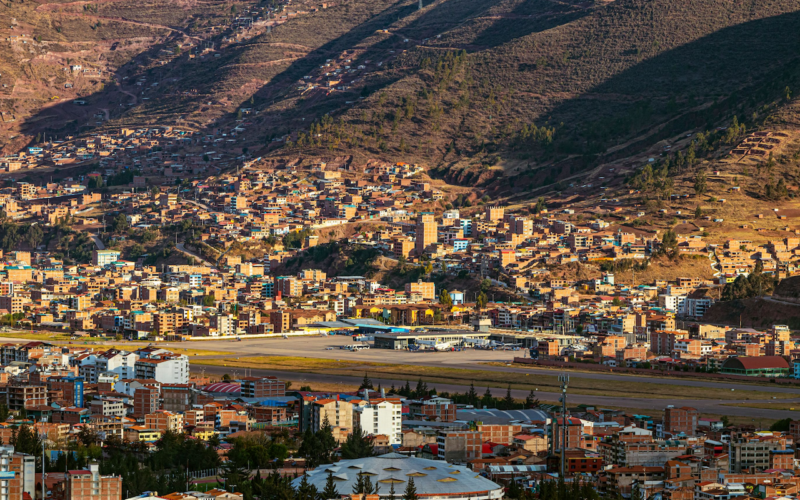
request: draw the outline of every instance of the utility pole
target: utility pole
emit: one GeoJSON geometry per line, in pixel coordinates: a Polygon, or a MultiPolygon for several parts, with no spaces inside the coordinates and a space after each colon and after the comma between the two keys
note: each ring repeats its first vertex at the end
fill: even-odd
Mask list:
{"type": "Polygon", "coordinates": [[[46,433],[42,439],[42,500],[46,500],[46,482],[45,461],[45,453],[46,437],[46,433]]]}
{"type": "Polygon", "coordinates": [[[561,373],[558,378],[561,386],[562,395],[560,399],[562,403],[562,426],[561,430],[562,434],[561,465],[561,479],[564,480],[565,476],[565,458],[567,438],[566,440],[568,426],[567,415],[567,391],[569,380],[569,375],[565,373],[561,373]]]}

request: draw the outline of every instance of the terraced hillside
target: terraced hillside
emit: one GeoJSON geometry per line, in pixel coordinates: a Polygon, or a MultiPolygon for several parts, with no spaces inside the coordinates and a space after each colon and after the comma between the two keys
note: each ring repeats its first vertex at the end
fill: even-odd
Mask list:
{"type": "MultiPolygon", "coordinates": [[[[196,9],[209,8],[200,2],[182,7],[184,18],[170,13],[172,31],[164,33],[162,41],[117,70],[119,85],[85,98],[91,103],[110,101],[116,105],[102,126],[172,124],[212,133],[239,126],[235,147],[260,155],[353,154],[355,159],[381,158],[420,162],[448,182],[483,186],[496,195],[530,194],[542,186],[565,186],[590,174],[611,180],[661,153],[664,141],[676,148],[686,147],[685,134],[726,125],[735,114],[749,126],[798,86],[797,57],[800,2],[793,0],[699,0],[688,2],[673,0],[564,1],[550,0],[436,0],[419,9],[417,0],[349,0],[325,4],[306,3],[259,34],[242,40],[206,31],[214,52],[163,58],[164,50],[174,48],[176,37],[190,38],[203,29],[196,9]],[[132,84],[145,80],[146,94],[132,84]]],[[[27,119],[24,130],[33,137],[46,116],[73,110],[65,102],[27,119]]],[[[122,14],[124,2],[108,2],[91,13],[134,20],[132,9],[122,14]]],[[[155,30],[156,17],[140,15],[137,28],[155,30]]],[[[96,126],[91,118],[75,125],[96,126]]]]}
{"type": "Polygon", "coordinates": [[[43,0],[39,1],[12,1],[0,3],[0,103],[0,148],[6,152],[13,151],[41,135],[76,133],[84,126],[94,126],[141,102],[140,89],[125,89],[126,75],[117,72],[128,63],[139,66],[148,58],[161,66],[215,36],[213,31],[228,28],[238,12],[248,9],[252,4],[217,1],[109,0],[64,2],[43,0]]]}

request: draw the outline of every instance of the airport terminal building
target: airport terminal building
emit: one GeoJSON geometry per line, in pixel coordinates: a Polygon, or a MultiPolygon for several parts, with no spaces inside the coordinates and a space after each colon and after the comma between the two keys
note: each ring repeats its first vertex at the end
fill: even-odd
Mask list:
{"type": "Polygon", "coordinates": [[[443,344],[460,345],[463,343],[469,344],[474,343],[486,342],[490,335],[488,332],[478,332],[467,330],[437,330],[414,332],[396,332],[374,333],[374,344],[375,348],[381,348],[399,350],[405,349],[411,346],[415,346],[424,345],[431,346],[443,344]]]}

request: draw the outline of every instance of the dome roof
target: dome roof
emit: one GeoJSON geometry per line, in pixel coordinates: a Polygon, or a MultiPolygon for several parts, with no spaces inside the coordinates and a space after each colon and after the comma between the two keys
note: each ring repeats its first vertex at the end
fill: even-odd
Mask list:
{"type": "MultiPolygon", "coordinates": [[[[469,469],[463,466],[452,465],[444,461],[424,459],[393,453],[383,455],[351,460],[345,460],[332,464],[323,465],[312,471],[306,473],[308,482],[316,487],[319,491],[323,491],[329,473],[333,475],[337,490],[342,494],[350,494],[358,480],[358,475],[362,474],[369,477],[373,485],[378,485],[380,496],[388,496],[390,486],[394,484],[396,498],[400,497],[408,484],[409,478],[413,478],[418,496],[464,493],[470,493],[473,498],[501,498],[503,494],[502,487],[469,469]]],[[[293,487],[297,488],[303,477],[298,477],[292,483],[293,487]]]]}

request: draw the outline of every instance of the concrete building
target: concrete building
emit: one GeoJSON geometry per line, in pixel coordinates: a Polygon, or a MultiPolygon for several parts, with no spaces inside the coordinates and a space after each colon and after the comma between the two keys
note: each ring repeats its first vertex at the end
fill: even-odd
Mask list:
{"type": "Polygon", "coordinates": [[[145,428],[158,430],[163,433],[169,431],[178,433],[183,431],[183,416],[184,415],[163,410],[159,410],[152,413],[145,415],[145,428]]]}
{"type": "MultiPolygon", "coordinates": [[[[97,375],[104,373],[113,373],[118,374],[120,379],[129,379],[135,377],[135,364],[138,359],[138,355],[132,352],[111,349],[105,352],[99,353],[95,361],[96,371],[97,375]]],[[[97,380],[87,380],[87,383],[97,383],[97,380]]]]}
{"type": "Polygon", "coordinates": [[[428,247],[438,242],[438,224],[437,224],[433,213],[420,213],[417,219],[415,241],[415,251],[418,256],[423,254],[428,247]]]}
{"type": "Polygon", "coordinates": [[[105,398],[103,399],[96,399],[91,401],[90,406],[92,414],[107,416],[126,417],[126,407],[121,399],[111,398],[105,398]]]}
{"type": "Polygon", "coordinates": [[[445,422],[451,422],[456,420],[456,414],[457,406],[451,399],[435,396],[411,402],[409,405],[410,416],[414,419],[419,420],[427,420],[445,422]]]}
{"type": "Polygon", "coordinates": [[[328,423],[334,428],[334,437],[339,437],[338,441],[342,440],[352,431],[353,421],[353,405],[349,402],[343,401],[338,399],[325,399],[314,401],[311,406],[310,421],[310,429],[314,432],[318,431],[327,419],[328,423]]]}
{"type": "Polygon", "coordinates": [[[776,438],[771,435],[764,436],[740,433],[732,436],[729,443],[729,469],[731,473],[741,473],[748,469],[754,472],[760,472],[770,468],[770,452],[778,450],[786,450],[786,445],[785,438],[776,438]]]}
{"type": "Polygon", "coordinates": [[[119,259],[121,252],[116,250],[100,250],[94,249],[92,256],[92,264],[99,267],[103,267],[111,264],[119,259]]]}
{"type": "Polygon", "coordinates": [[[390,445],[400,445],[402,441],[401,420],[402,422],[402,405],[400,400],[385,400],[368,401],[353,407],[353,419],[354,427],[360,427],[363,432],[371,436],[383,435],[387,436],[390,445]]]}
{"type": "Polygon", "coordinates": [[[43,405],[47,405],[47,388],[42,385],[30,385],[12,384],[7,387],[6,392],[7,399],[6,403],[10,411],[18,411],[24,408],[31,408],[35,406],[43,405]]]}
{"type": "Polygon", "coordinates": [[[137,379],[152,379],[162,383],[173,384],[184,384],[188,383],[189,377],[189,361],[187,356],[182,355],[168,357],[139,359],[135,363],[135,373],[137,379]]]}
{"type": "Polygon", "coordinates": [[[423,299],[428,300],[436,300],[435,282],[424,282],[420,280],[419,281],[405,284],[405,294],[419,293],[423,299]]]}
{"type": "Polygon", "coordinates": [[[52,377],[47,380],[50,390],[61,391],[63,395],[63,398],[69,406],[84,407],[84,381],[83,377],[52,377]]]}
{"type": "Polygon", "coordinates": [[[437,437],[438,453],[439,459],[456,464],[464,464],[472,460],[478,459],[482,458],[482,444],[481,433],[477,431],[440,431],[437,437]]]}

